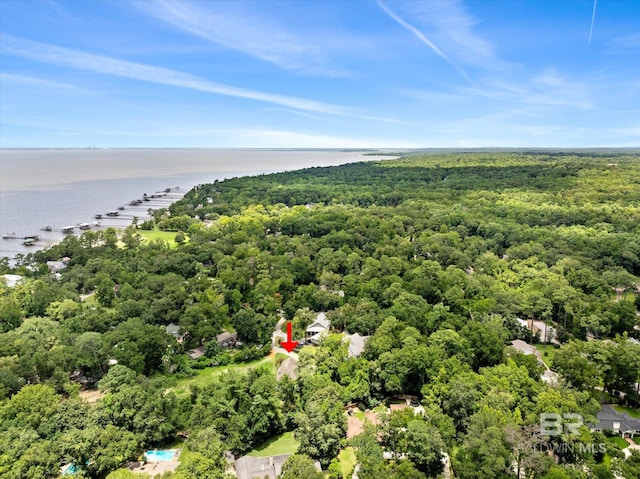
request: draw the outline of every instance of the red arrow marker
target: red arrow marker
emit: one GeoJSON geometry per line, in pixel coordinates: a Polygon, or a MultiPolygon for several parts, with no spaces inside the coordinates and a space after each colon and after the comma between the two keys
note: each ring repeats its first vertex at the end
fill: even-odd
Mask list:
{"type": "Polygon", "coordinates": [[[292,341],[292,326],[291,322],[287,322],[287,337],[286,341],[281,342],[281,346],[289,352],[290,352],[298,345],[298,341],[292,341]]]}

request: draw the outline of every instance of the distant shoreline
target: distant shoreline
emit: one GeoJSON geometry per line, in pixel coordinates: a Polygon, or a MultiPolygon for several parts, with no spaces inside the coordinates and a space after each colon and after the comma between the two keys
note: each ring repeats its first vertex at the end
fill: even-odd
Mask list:
{"type": "Polygon", "coordinates": [[[373,156],[365,155],[363,150],[348,152],[341,150],[277,150],[263,151],[254,149],[232,150],[172,149],[152,150],[136,149],[108,150],[86,149],[4,149],[2,153],[0,184],[0,235],[12,232],[21,237],[37,235],[41,238],[36,245],[27,247],[19,240],[0,240],[0,256],[13,257],[49,247],[63,240],[62,227],[95,222],[95,214],[102,214],[101,228],[112,227],[123,229],[130,225],[134,215],[143,221],[148,217],[147,208],[167,207],[174,202],[145,203],[133,208],[129,204],[145,192],[149,194],[179,185],[184,195],[195,186],[235,177],[249,176],[314,167],[334,166],[347,163],[390,159],[387,155],[373,156]],[[106,213],[124,205],[125,210],[119,212],[128,219],[106,217],[106,213]],[[55,231],[45,232],[40,230],[48,224],[55,231]]]}

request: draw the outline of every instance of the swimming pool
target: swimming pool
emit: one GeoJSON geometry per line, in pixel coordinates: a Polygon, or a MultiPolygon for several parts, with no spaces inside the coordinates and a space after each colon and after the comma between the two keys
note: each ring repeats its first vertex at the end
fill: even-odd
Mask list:
{"type": "Polygon", "coordinates": [[[172,461],[177,451],[176,449],[169,449],[167,450],[149,450],[145,452],[145,457],[148,462],[153,462],[168,461],[172,461]]]}
{"type": "Polygon", "coordinates": [[[79,473],[79,468],[74,464],[66,464],[61,471],[61,475],[66,476],[70,476],[75,475],[78,471],[79,473]]]}

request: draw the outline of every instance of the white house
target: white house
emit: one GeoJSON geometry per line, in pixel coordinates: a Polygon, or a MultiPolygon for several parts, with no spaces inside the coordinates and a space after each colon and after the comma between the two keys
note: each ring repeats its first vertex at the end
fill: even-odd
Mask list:
{"type": "Polygon", "coordinates": [[[306,329],[306,333],[305,337],[306,341],[314,344],[318,344],[323,337],[327,335],[330,329],[330,321],[326,318],[326,314],[323,312],[319,312],[315,320],[306,329]]]}

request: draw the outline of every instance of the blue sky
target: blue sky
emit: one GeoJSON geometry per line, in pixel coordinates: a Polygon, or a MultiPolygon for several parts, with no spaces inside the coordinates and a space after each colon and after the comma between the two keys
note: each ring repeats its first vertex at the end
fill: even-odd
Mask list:
{"type": "Polygon", "coordinates": [[[640,146],[640,0],[600,0],[457,0],[336,0],[256,1],[0,0],[0,146],[5,147],[343,147],[453,147],[534,146],[545,147],[640,146]]]}

